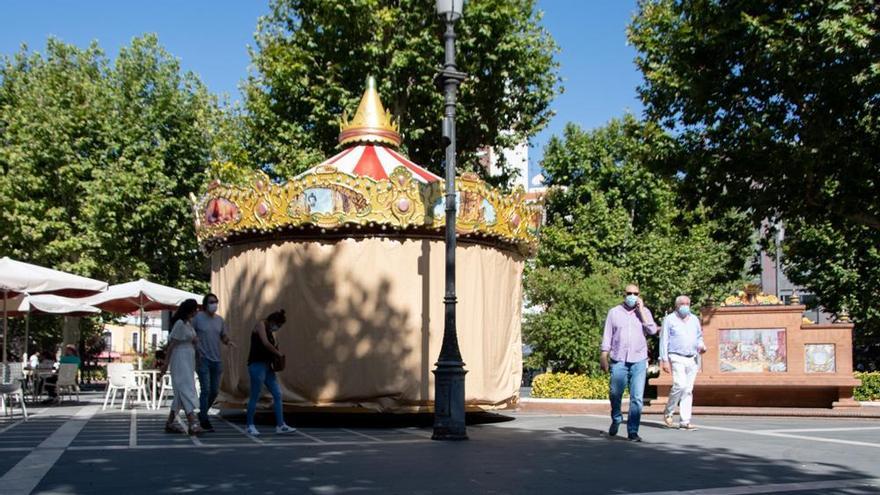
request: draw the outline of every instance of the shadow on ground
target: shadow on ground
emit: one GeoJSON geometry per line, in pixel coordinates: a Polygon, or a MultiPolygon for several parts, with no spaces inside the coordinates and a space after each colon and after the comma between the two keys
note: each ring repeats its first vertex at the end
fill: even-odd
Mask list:
{"type": "MultiPolygon", "coordinates": [[[[67,451],[34,492],[160,494],[192,492],[219,493],[396,493],[419,494],[444,493],[621,493],[700,489],[764,484],[878,478],[877,468],[853,455],[849,446],[810,444],[778,439],[740,440],[723,432],[704,437],[706,443],[679,444],[668,435],[665,442],[660,436],[639,444],[608,438],[605,431],[574,421],[541,429],[518,427],[517,423],[479,424],[469,428],[470,442],[438,442],[415,437],[406,442],[365,442],[351,445],[292,445],[112,451],[67,451]]],[[[319,418],[295,415],[290,421],[301,426],[311,421],[324,426],[370,422],[376,427],[392,419],[394,425],[425,421],[425,417],[349,417],[319,418]]]]}
{"type": "MultiPolygon", "coordinates": [[[[434,418],[433,414],[391,414],[369,413],[328,413],[318,412],[312,413],[305,412],[301,413],[285,413],[285,420],[287,424],[298,427],[343,428],[391,428],[414,427],[432,427],[434,418]]],[[[469,426],[498,423],[513,421],[515,418],[496,413],[480,412],[466,414],[466,421],[469,426]]],[[[255,420],[255,424],[274,426],[275,422],[274,415],[269,411],[258,411],[255,420]]],[[[222,415],[225,419],[238,424],[245,424],[245,412],[230,412],[224,411],[222,415]]]]}

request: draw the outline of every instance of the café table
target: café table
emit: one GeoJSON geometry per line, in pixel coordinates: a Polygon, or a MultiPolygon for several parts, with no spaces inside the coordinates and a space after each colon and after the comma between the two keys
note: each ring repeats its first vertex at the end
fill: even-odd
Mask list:
{"type": "Polygon", "coordinates": [[[162,374],[161,370],[155,369],[149,369],[143,370],[134,370],[135,377],[147,379],[150,381],[151,396],[149,400],[149,408],[154,409],[158,409],[157,383],[162,374]]]}

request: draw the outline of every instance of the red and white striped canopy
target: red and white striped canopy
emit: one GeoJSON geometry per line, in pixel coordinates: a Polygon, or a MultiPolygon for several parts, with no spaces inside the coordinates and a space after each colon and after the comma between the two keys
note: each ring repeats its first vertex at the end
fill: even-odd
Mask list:
{"type": "MultiPolygon", "coordinates": [[[[424,183],[429,183],[439,181],[440,177],[415,164],[400,153],[386,146],[374,144],[360,144],[346,149],[322,163],[315,168],[331,165],[340,171],[351,175],[371,177],[376,180],[387,180],[394,169],[398,167],[403,167],[410,172],[414,180],[424,183]]],[[[311,171],[307,171],[304,175],[311,171]]]]}

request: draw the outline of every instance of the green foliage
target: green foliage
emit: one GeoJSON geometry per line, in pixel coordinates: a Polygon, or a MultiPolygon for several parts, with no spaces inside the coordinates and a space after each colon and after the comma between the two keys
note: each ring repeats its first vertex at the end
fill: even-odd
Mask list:
{"type": "Polygon", "coordinates": [[[83,50],[50,38],[44,55],[25,49],[3,61],[0,71],[0,121],[2,128],[0,195],[0,250],[13,257],[118,283],[140,277],[193,289],[205,288],[203,260],[197,251],[188,196],[203,184],[212,146],[211,124],[217,113],[216,103],[193,74],[182,74],[178,62],[160,47],[155,35],[134,39],[111,64],[95,43],[83,50]]]}
{"type": "Polygon", "coordinates": [[[676,295],[689,294],[696,308],[709,297],[719,298],[740,283],[745,263],[752,253],[750,225],[740,214],[710,214],[704,206],[682,207],[680,197],[681,179],[663,177],[647,168],[643,157],[663,143],[664,136],[645,137],[652,130],[629,116],[588,133],[573,125],[566,126],[563,138],[553,137],[545,150],[543,165],[551,191],[547,201],[547,224],[543,230],[535,268],[526,276],[526,299],[542,311],[527,317],[524,335],[535,351],[537,364],[589,373],[596,372],[599,343],[607,311],[621,300],[622,286],[631,281],[640,284],[642,296],[658,322],[672,308],[676,295]]]}
{"type": "Polygon", "coordinates": [[[843,309],[847,310],[856,324],[854,335],[854,362],[866,366],[880,364],[880,307],[876,304],[880,297],[880,239],[877,231],[865,226],[850,224],[836,226],[825,222],[811,224],[801,221],[792,221],[787,226],[785,239],[782,245],[784,267],[789,277],[793,282],[807,287],[819,295],[819,302],[829,312],[838,313],[843,309]]]}
{"type": "Polygon", "coordinates": [[[880,362],[880,323],[876,307],[880,274],[877,249],[880,239],[880,183],[874,179],[880,175],[880,19],[875,0],[822,1],[818,0],[725,2],[711,1],[643,0],[630,28],[629,38],[639,52],[637,62],[646,80],[640,91],[649,119],[676,133],[672,151],[657,159],[655,165],[665,173],[681,173],[689,179],[688,198],[722,209],[733,208],[749,214],[755,227],[779,221],[786,227],[783,264],[788,277],[817,295],[819,303],[834,313],[846,304],[855,322],[857,339],[874,345],[873,362],[880,362]]]}
{"type": "MultiPolygon", "coordinates": [[[[433,82],[443,59],[442,26],[434,11],[434,3],[422,0],[273,0],[270,13],[259,21],[252,58],[256,71],[245,87],[250,133],[249,149],[253,168],[268,168],[279,176],[293,174],[337,150],[338,119],[344,110],[353,112],[363,92],[366,75],[376,75],[383,102],[399,121],[409,157],[436,172],[441,172],[442,149],[438,146],[442,113],[442,95],[433,82]]],[[[465,15],[456,25],[459,70],[470,74],[460,89],[457,120],[459,153],[465,158],[459,163],[474,163],[475,153],[483,146],[501,147],[526,140],[544,127],[552,114],[548,105],[559,90],[558,63],[553,59],[557,48],[549,34],[540,26],[534,0],[480,0],[467,3],[465,15]]]]}
{"type": "Polygon", "coordinates": [[[854,377],[861,380],[862,384],[854,390],[854,399],[861,401],[880,401],[880,372],[872,372],[864,373],[856,372],[854,377]]]}
{"type": "Polygon", "coordinates": [[[581,271],[572,267],[553,269],[540,267],[528,271],[524,281],[529,301],[539,302],[544,310],[525,314],[523,329],[524,340],[532,346],[534,352],[529,358],[537,367],[552,366],[556,369],[592,374],[600,372],[598,361],[601,332],[608,309],[617,302],[616,291],[620,283],[614,274],[594,274],[587,276],[581,271]]]}
{"type": "MultiPolygon", "coordinates": [[[[200,291],[207,287],[205,263],[196,246],[189,194],[198,190],[206,180],[205,171],[220,146],[215,141],[215,132],[225,125],[216,101],[194,75],[182,72],[178,62],[160,46],[154,35],[134,39],[112,62],[94,43],[84,50],[50,38],[43,53],[29,51],[26,46],[14,55],[0,60],[0,252],[11,257],[117,283],[143,277],[162,283],[200,291]]],[[[35,322],[34,335],[39,341],[40,332],[58,332],[35,322]]]]}
{"type": "Polygon", "coordinates": [[[601,375],[591,376],[579,374],[559,373],[544,373],[535,378],[532,385],[531,396],[537,398],[580,399],[609,399],[609,375],[601,375]]]}

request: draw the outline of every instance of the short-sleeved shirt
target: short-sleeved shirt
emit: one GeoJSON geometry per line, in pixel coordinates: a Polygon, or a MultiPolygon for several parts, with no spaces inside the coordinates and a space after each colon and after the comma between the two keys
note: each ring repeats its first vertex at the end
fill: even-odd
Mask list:
{"type": "Polygon", "coordinates": [[[76,364],[78,368],[81,366],[81,362],[80,358],[74,355],[64,355],[59,359],[60,364],[76,364]]]}
{"type": "Polygon", "coordinates": [[[203,310],[197,314],[192,320],[192,325],[196,332],[198,339],[198,351],[200,358],[206,359],[211,361],[218,362],[222,361],[220,348],[221,342],[221,337],[227,333],[228,328],[223,318],[216,314],[212,316],[203,310]]]}

